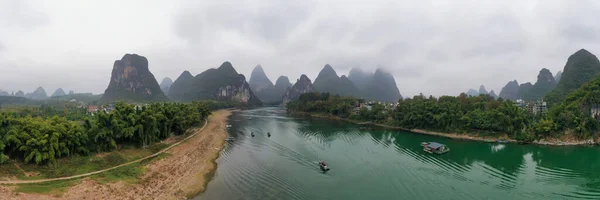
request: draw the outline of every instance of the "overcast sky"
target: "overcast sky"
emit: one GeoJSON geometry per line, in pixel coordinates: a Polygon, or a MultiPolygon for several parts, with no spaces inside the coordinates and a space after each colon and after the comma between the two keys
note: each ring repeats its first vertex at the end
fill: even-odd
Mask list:
{"type": "Polygon", "coordinates": [[[217,67],[224,61],[230,61],[239,72],[249,77],[252,68],[260,63],[273,83],[279,75],[288,76],[293,83],[303,72],[313,80],[325,64],[329,63],[340,74],[347,74],[350,68],[357,67],[373,72],[376,66],[383,66],[393,74],[403,96],[410,96],[420,93],[437,95],[456,95],[482,84],[498,93],[508,81],[516,79],[521,83],[535,80],[540,68],[548,68],[554,74],[563,68],[569,55],[582,48],[600,55],[600,1],[512,0],[497,1],[468,0],[435,1],[371,0],[367,1],[341,0],[285,0],[154,1],[150,0],[88,1],[54,0],[50,1],[0,0],[0,89],[11,91],[23,90],[29,92],[42,85],[50,95],[56,88],[61,87],[68,91],[102,93],[108,84],[114,60],[120,59],[125,53],[135,53],[148,57],[150,69],[159,82],[166,76],[176,79],[184,69],[196,74],[210,68],[217,67]]]}

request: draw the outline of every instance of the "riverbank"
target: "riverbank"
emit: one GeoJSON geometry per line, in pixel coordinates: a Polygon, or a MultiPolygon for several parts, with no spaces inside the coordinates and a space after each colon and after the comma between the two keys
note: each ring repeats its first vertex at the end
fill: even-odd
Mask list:
{"type": "Polygon", "coordinates": [[[232,110],[220,110],[213,112],[204,128],[196,129],[197,133],[184,142],[170,149],[164,154],[154,159],[150,162],[140,166],[142,173],[136,180],[131,182],[121,181],[104,183],[93,178],[86,178],[78,180],[61,194],[31,194],[16,192],[17,186],[0,186],[0,199],[180,199],[193,196],[204,191],[216,167],[215,161],[224,145],[227,135],[226,130],[227,120],[232,110]]]}
{"type": "MultiPolygon", "coordinates": [[[[495,142],[498,140],[502,140],[509,143],[519,143],[519,141],[510,138],[505,134],[498,137],[480,136],[476,134],[468,134],[448,133],[424,130],[422,129],[409,129],[401,127],[387,125],[370,122],[364,122],[358,121],[342,118],[336,116],[303,112],[295,112],[291,115],[296,115],[321,118],[332,120],[339,120],[348,122],[353,123],[359,125],[369,125],[376,126],[388,129],[393,129],[411,132],[413,133],[431,135],[455,139],[467,140],[483,142],[495,142]]],[[[547,138],[533,141],[529,144],[545,145],[554,146],[565,146],[588,145],[599,145],[593,139],[581,140],[570,137],[565,137],[561,138],[547,138]]]]}

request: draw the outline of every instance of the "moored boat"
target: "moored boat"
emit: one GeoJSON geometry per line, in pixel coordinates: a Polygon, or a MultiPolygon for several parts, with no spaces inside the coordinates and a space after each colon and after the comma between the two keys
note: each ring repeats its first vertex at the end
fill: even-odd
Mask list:
{"type": "Polygon", "coordinates": [[[421,145],[423,146],[423,150],[426,152],[434,154],[442,154],[446,153],[450,151],[450,148],[443,144],[435,142],[428,142],[430,143],[423,142],[421,145]]]}

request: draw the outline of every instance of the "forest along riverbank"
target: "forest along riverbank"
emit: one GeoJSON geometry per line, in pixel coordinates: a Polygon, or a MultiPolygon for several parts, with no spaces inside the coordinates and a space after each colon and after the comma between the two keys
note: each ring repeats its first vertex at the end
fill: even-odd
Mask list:
{"type": "Polygon", "coordinates": [[[211,177],[216,167],[215,161],[224,145],[227,136],[226,127],[228,118],[231,114],[232,110],[220,110],[212,113],[205,128],[195,136],[166,152],[170,155],[158,160],[154,160],[149,164],[143,167],[145,171],[136,184],[129,184],[122,181],[114,183],[99,183],[95,180],[88,178],[83,179],[77,184],[67,190],[60,197],[38,194],[27,194],[14,192],[15,186],[4,186],[0,187],[0,199],[179,199],[193,196],[204,191],[207,183],[211,177]]]}
{"type": "MultiPolygon", "coordinates": [[[[409,129],[400,127],[381,124],[370,122],[364,122],[347,119],[332,115],[328,115],[316,113],[311,113],[305,112],[295,111],[290,114],[294,115],[311,117],[322,118],[332,120],[339,120],[348,122],[360,125],[369,125],[376,126],[388,129],[393,129],[411,132],[413,133],[431,135],[455,139],[468,140],[484,142],[496,142],[497,140],[501,140],[512,143],[518,143],[518,141],[513,139],[508,138],[508,136],[494,137],[484,137],[476,135],[466,134],[451,133],[447,133],[417,129],[409,129]]],[[[582,140],[578,140],[570,138],[566,139],[548,138],[547,139],[535,140],[530,143],[533,144],[541,145],[558,146],[564,146],[587,145],[595,145],[599,144],[592,139],[582,140]]]]}

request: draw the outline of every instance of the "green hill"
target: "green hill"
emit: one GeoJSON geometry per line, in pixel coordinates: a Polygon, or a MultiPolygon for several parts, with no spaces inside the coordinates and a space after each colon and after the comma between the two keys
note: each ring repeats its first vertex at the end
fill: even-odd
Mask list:
{"type": "Polygon", "coordinates": [[[569,57],[567,62],[562,72],[561,78],[556,87],[556,88],[546,95],[544,99],[551,105],[560,103],[570,93],[596,77],[600,71],[600,62],[596,56],[584,49],[581,49],[569,57]]]}
{"type": "Polygon", "coordinates": [[[551,91],[555,88],[557,83],[549,70],[545,68],[543,68],[538,74],[536,83],[528,90],[523,92],[521,98],[526,101],[530,101],[541,100],[547,93],[551,91]]]}

